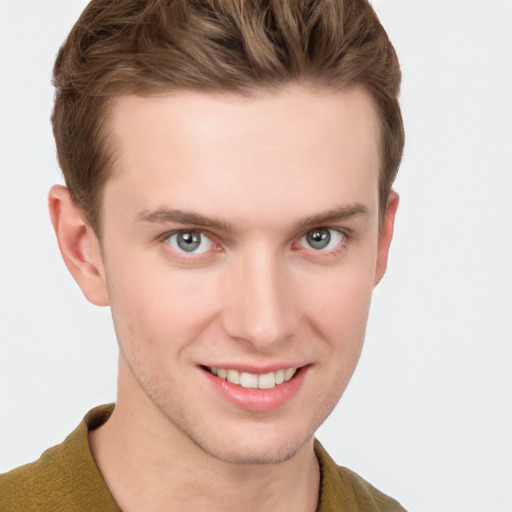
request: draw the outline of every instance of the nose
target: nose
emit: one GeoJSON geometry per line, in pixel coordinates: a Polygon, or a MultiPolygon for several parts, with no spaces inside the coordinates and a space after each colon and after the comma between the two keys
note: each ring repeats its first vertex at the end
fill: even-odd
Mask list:
{"type": "Polygon", "coordinates": [[[262,251],[254,252],[250,255],[240,259],[230,270],[226,277],[224,294],[225,300],[223,312],[223,321],[225,332],[231,337],[249,344],[259,351],[269,351],[276,350],[284,342],[296,333],[298,324],[298,313],[295,307],[293,297],[294,292],[289,271],[285,262],[277,256],[262,251]]]}

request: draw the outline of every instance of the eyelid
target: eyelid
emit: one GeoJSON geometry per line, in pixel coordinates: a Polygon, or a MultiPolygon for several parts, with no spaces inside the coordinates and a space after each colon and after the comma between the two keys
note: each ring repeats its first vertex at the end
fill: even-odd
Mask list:
{"type": "Polygon", "coordinates": [[[183,233],[187,233],[194,232],[199,233],[209,239],[213,242],[214,236],[210,233],[201,228],[197,228],[192,226],[193,227],[180,228],[172,229],[163,233],[157,237],[157,240],[164,241],[173,235],[183,233]]]}

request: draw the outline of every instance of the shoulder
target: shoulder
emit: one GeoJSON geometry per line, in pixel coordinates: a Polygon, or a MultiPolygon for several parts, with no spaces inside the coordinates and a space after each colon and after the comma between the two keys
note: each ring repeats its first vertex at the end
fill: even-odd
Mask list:
{"type": "MultiPolygon", "coordinates": [[[[62,445],[58,445],[45,451],[37,461],[20,467],[0,476],[0,512],[29,511],[42,510],[43,504],[47,503],[54,507],[58,507],[59,502],[64,502],[65,496],[69,494],[69,489],[72,478],[72,469],[65,461],[62,445]]],[[[59,507],[54,510],[61,510],[59,507]]]]}
{"type": "Polygon", "coordinates": [[[399,502],[380,491],[356,473],[347,468],[338,466],[317,440],[315,446],[315,452],[321,468],[321,486],[319,500],[319,512],[325,512],[345,510],[371,512],[406,512],[399,502]]]}
{"type": "Polygon", "coordinates": [[[361,510],[373,510],[381,512],[405,512],[405,509],[401,506],[399,502],[377,489],[363,478],[351,470],[344,467],[338,467],[338,473],[340,477],[352,490],[361,510]]]}
{"type": "Polygon", "coordinates": [[[94,409],[89,413],[75,430],[60,444],[45,451],[37,461],[22,466],[0,476],[0,512],[68,512],[72,510],[96,510],[115,511],[119,510],[108,489],[92,457],[88,442],[88,431],[93,423],[109,416],[114,406],[107,406],[94,409]]]}

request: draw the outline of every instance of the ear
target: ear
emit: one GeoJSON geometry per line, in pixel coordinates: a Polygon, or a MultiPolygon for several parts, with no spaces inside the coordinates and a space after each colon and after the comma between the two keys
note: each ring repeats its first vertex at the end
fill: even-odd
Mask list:
{"type": "Polygon", "coordinates": [[[386,272],[390,245],[392,240],[394,228],[395,217],[399,202],[399,196],[393,189],[389,194],[382,224],[379,235],[377,259],[374,287],[378,284],[386,272]]]}
{"type": "Polygon", "coordinates": [[[74,202],[67,188],[63,186],[57,185],[51,188],[49,195],[49,210],[51,219],[56,235],[61,254],[68,269],[86,297],[92,303],[99,306],[109,306],[109,301],[104,270],[99,241],[93,231],[84,219],[79,209],[74,202]]]}

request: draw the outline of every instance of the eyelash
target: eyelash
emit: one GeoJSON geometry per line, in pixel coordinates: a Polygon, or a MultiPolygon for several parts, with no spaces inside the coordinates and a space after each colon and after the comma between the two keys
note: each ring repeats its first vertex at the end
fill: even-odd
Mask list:
{"type": "MultiPolygon", "coordinates": [[[[320,255],[336,255],[343,249],[352,238],[352,234],[349,230],[325,226],[320,226],[309,230],[300,235],[292,245],[293,249],[304,249],[320,255]],[[320,249],[316,250],[313,248],[298,247],[298,244],[309,234],[323,230],[328,230],[330,234],[335,233],[341,236],[339,243],[333,248],[328,250],[320,249]]],[[[170,232],[163,235],[160,240],[165,243],[175,252],[184,257],[201,257],[208,253],[213,249],[217,252],[221,252],[220,244],[215,242],[215,238],[211,233],[198,229],[182,229],[176,231],[170,232]],[[194,252],[189,252],[173,247],[168,241],[171,237],[183,234],[193,234],[197,234],[208,240],[211,245],[207,250],[198,253],[194,252]]],[[[200,243],[205,242],[202,239],[200,243]]]]}

